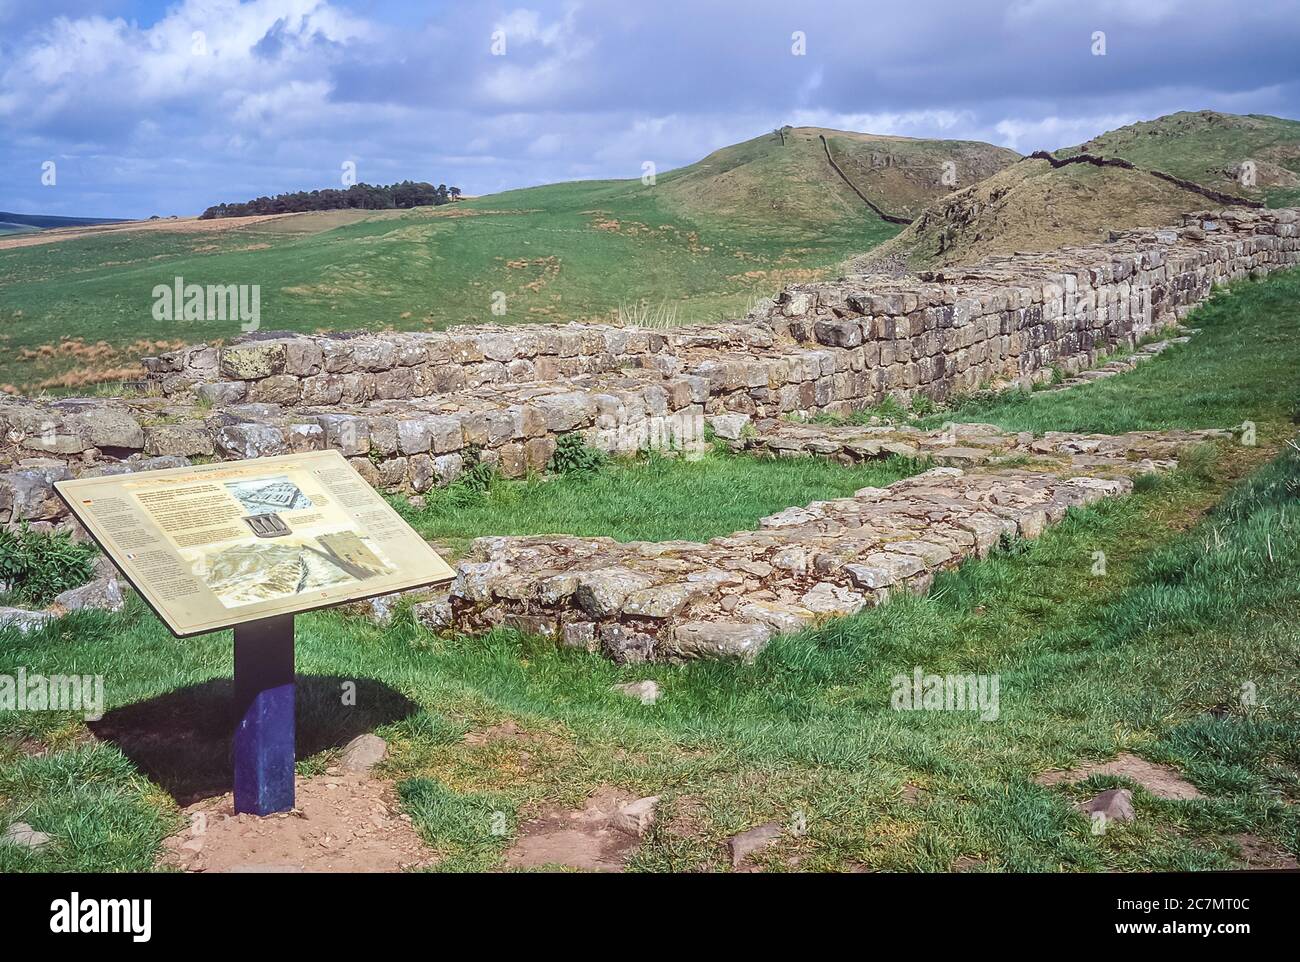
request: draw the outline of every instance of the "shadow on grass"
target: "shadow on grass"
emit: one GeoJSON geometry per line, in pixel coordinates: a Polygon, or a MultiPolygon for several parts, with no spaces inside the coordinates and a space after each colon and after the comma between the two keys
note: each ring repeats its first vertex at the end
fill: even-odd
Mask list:
{"type": "MultiPolygon", "coordinates": [[[[88,726],[98,739],[112,743],[144,773],[183,806],[232,791],[232,736],[236,722],[232,680],[218,679],[182,688],[151,699],[109,711],[98,721],[88,726]]],[[[300,760],[327,749],[341,747],[355,737],[419,712],[419,706],[389,686],[371,679],[299,675],[296,680],[296,756],[300,760]]]]}

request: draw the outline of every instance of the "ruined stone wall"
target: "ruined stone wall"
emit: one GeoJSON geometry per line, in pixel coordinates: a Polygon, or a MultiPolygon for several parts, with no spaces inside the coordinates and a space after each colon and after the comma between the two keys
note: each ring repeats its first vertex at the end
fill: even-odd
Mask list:
{"type": "Polygon", "coordinates": [[[258,403],[306,407],[452,395],[486,386],[560,383],[618,372],[647,379],[702,378],[708,383],[707,413],[730,411],[756,416],[845,411],[877,403],[890,393],[902,399],[920,393],[937,399],[986,387],[1046,380],[1056,367],[1069,374],[1093,364],[1099,355],[1169,325],[1208,295],[1215,284],[1300,263],[1296,211],[1234,211],[1188,215],[1182,227],[1122,234],[1112,243],[1039,254],[1019,254],[899,280],[848,278],[839,281],[792,286],[751,314],[746,323],[659,331],[603,325],[454,328],[447,332],[258,337],[223,347],[196,346],[145,360],[151,378],[168,394],[192,389],[215,404],[258,403]]]}
{"type": "Polygon", "coordinates": [[[1055,366],[1068,375],[1093,364],[1101,353],[1137,340],[1171,324],[1208,296],[1216,284],[1300,264],[1300,243],[1296,211],[1244,211],[1188,215],[1183,226],[1150,232],[1129,232],[1112,244],[993,258],[972,267],[944,269],[898,280],[854,279],[790,287],[758,317],[798,343],[812,343],[864,352],[864,364],[884,392],[907,396],[919,393],[938,399],[1008,382],[1037,382],[1049,379],[1055,366]]]}
{"type": "Polygon", "coordinates": [[[1207,296],[1217,283],[1300,264],[1296,210],[1193,214],[1177,229],[1124,233],[1109,244],[1009,257],[898,281],[856,278],[791,287],[742,322],[662,331],[591,324],[455,328],[447,332],[250,336],[220,348],[201,344],[146,360],[151,396],[124,399],[0,400],[0,522],[59,521],[64,515],[49,480],[70,473],[137,470],[166,463],[152,459],[239,459],[335,447],[377,488],[418,492],[452,481],[475,460],[491,463],[507,478],[545,469],[561,436],[578,431],[586,443],[611,451],[701,446],[707,429],[726,440],[738,440],[747,423],[793,414],[844,413],[878,403],[887,395],[944,397],[957,392],[1045,380],[1055,366],[1067,374],[1095,363],[1099,355],[1167,325],[1207,296]]]}

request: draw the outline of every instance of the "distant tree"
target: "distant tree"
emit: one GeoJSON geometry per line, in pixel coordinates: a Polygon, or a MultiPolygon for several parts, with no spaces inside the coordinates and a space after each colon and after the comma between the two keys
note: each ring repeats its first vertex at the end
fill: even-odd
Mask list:
{"type": "Polygon", "coordinates": [[[442,205],[460,197],[460,189],[441,184],[436,187],[426,182],[413,182],[408,180],[388,186],[359,183],[342,190],[332,188],[279,194],[272,197],[262,196],[243,203],[223,203],[211,206],[200,215],[200,219],[207,219],[339,209],[383,210],[442,205]]]}

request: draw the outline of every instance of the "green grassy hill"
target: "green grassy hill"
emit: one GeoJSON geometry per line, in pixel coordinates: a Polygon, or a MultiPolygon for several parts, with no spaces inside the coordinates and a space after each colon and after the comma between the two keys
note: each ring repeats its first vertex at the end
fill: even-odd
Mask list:
{"type": "Polygon", "coordinates": [[[927,205],[954,190],[996,173],[1019,160],[1019,153],[980,142],[918,139],[858,133],[811,127],[789,128],[716,151],[699,162],[669,174],[661,180],[672,205],[681,211],[750,224],[760,230],[780,230],[782,219],[809,224],[830,224],[859,211],[864,204],[855,187],[885,212],[911,218],[927,205]],[[824,136],[832,157],[854,186],[850,187],[828,164],[824,136]],[[951,163],[955,186],[945,185],[943,175],[946,163],[951,163]]]}
{"type": "Polygon", "coordinates": [[[850,270],[870,270],[876,265],[902,258],[912,271],[935,266],[972,263],[986,257],[1022,251],[1039,251],[1104,241],[1111,229],[1158,227],[1177,222],[1182,212],[1215,206],[1202,195],[1137,170],[1079,164],[1054,168],[1045,160],[1027,160],[932,204],[915,222],[890,241],[852,262],[850,270]]]}
{"type": "Polygon", "coordinates": [[[1080,145],[1057,152],[1059,157],[1083,152],[1123,158],[1143,167],[1160,170],[1220,190],[1263,201],[1273,207],[1300,205],[1300,121],[1262,115],[1236,115],[1205,111],[1180,112],[1113,130],[1080,145]],[[1256,186],[1248,187],[1239,182],[1239,164],[1253,160],[1256,170],[1256,186]]]}
{"type": "MultiPolygon", "coordinates": [[[[228,340],[242,333],[236,321],[154,321],[152,289],[182,276],[187,283],[259,285],[262,330],[303,330],[373,328],[435,329],[458,323],[508,323],[616,318],[620,310],[659,323],[693,323],[743,315],[753,301],[793,282],[821,278],[847,257],[880,244],[900,229],[880,219],[831,168],[815,129],[799,129],[728,147],[691,166],[659,174],[653,186],[637,180],[572,182],[507,192],[436,208],[377,212],[335,211],[250,221],[194,221],[87,230],[75,238],[36,246],[0,248],[0,385],[21,389],[80,389],[91,383],[133,377],[138,356],[177,342],[228,340]],[[505,293],[505,315],[492,314],[493,294],[505,293]]],[[[967,154],[995,166],[1015,156],[997,147],[827,133],[844,164],[884,147],[898,158],[967,154]]],[[[914,170],[906,192],[890,193],[888,180],[862,179],[888,209],[907,209],[925,183],[914,170]]]]}

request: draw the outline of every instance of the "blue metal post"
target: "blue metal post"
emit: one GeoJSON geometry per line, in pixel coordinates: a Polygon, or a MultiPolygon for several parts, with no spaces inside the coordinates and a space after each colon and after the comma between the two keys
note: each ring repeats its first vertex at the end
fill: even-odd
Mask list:
{"type": "Polygon", "coordinates": [[[234,684],[238,724],[234,736],[234,812],[262,816],[294,808],[295,721],[294,616],[282,615],[238,625],[234,628],[235,664],[234,684]]]}

